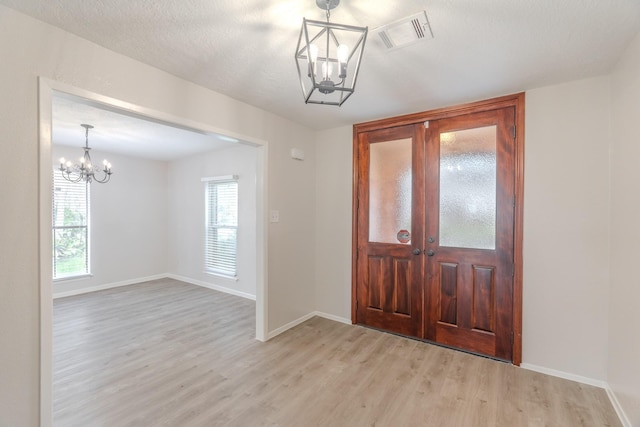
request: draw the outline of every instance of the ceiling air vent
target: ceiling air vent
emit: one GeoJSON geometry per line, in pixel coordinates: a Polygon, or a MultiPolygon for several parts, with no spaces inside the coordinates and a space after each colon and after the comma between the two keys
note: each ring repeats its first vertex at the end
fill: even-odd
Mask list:
{"type": "Polygon", "coordinates": [[[388,49],[398,49],[415,43],[433,38],[433,34],[425,11],[421,12],[377,28],[372,31],[377,33],[384,46],[388,49]]]}

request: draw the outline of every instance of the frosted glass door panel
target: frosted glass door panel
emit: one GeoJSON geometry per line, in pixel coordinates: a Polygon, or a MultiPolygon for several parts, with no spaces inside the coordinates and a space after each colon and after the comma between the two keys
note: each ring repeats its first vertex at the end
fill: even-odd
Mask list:
{"type": "Polygon", "coordinates": [[[496,125],[478,128],[468,129],[440,134],[439,234],[439,246],[486,249],[495,249],[496,225],[496,125]]]}
{"type": "MultiPolygon", "coordinates": [[[[369,191],[369,242],[393,243],[400,244],[399,237],[399,231],[411,231],[412,179],[412,142],[409,138],[370,144],[369,191]]],[[[406,235],[400,233],[403,243],[409,243],[406,239],[406,235]]]]}

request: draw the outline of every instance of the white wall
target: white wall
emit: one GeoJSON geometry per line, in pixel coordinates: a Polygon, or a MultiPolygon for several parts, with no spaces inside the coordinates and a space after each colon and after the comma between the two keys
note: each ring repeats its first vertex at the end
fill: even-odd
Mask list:
{"type": "Polygon", "coordinates": [[[269,332],[314,310],[315,198],[313,191],[315,172],[313,149],[314,132],[285,119],[185,81],[123,56],[0,5],[0,94],[0,158],[9,159],[0,170],[1,199],[5,208],[0,215],[0,235],[4,244],[0,245],[0,350],[0,425],[28,427],[39,425],[40,333],[40,277],[38,149],[39,143],[38,76],[43,77],[146,108],[240,135],[268,141],[267,190],[269,207],[280,209],[281,221],[268,229],[268,254],[267,325],[269,332]],[[288,152],[295,145],[310,154],[304,163],[290,160],[288,152]],[[303,251],[305,243],[313,249],[303,251]],[[34,171],[25,175],[24,169],[34,171]]]}
{"type": "Polygon", "coordinates": [[[352,249],[351,245],[352,221],[352,178],[353,152],[352,137],[353,131],[351,125],[330,130],[318,132],[316,145],[317,171],[315,188],[317,209],[316,218],[316,301],[317,311],[351,321],[351,261],[352,249]]]}
{"type": "Polygon", "coordinates": [[[174,161],[169,164],[168,179],[168,217],[169,221],[168,272],[186,278],[201,284],[224,288],[232,292],[256,297],[256,167],[257,157],[256,148],[248,146],[235,145],[228,148],[209,152],[174,161]],[[203,268],[204,256],[204,234],[205,214],[204,191],[205,185],[200,178],[238,174],[238,201],[239,213],[238,224],[237,281],[205,273],[203,268]]]}
{"type": "Polygon", "coordinates": [[[524,260],[523,301],[523,362],[601,381],[606,380],[606,364],[608,339],[609,259],[609,185],[608,162],[610,133],[609,124],[609,78],[600,77],[532,90],[526,93],[525,144],[525,185],[523,255],[524,260]]]}
{"type": "Polygon", "coordinates": [[[640,279],[637,269],[640,253],[640,169],[639,165],[640,155],[640,34],[638,34],[624,55],[612,75],[612,102],[611,197],[611,286],[609,332],[608,382],[628,417],[631,425],[640,426],[640,339],[639,335],[640,279]]]}
{"type": "Polygon", "coordinates": [[[301,129],[297,131],[288,129],[283,126],[275,136],[278,139],[285,138],[286,142],[269,150],[269,167],[278,172],[269,175],[269,209],[279,211],[279,222],[270,224],[268,253],[269,261],[269,330],[273,331],[278,328],[315,311],[315,223],[316,219],[314,186],[316,173],[314,146],[315,135],[301,129]],[[294,160],[290,156],[291,148],[301,148],[305,153],[305,161],[294,160]],[[274,263],[274,257],[278,260],[277,267],[274,263]],[[290,284],[285,287],[280,284],[290,284]]]}
{"type": "MultiPolygon", "coordinates": [[[[136,158],[92,150],[92,159],[97,162],[106,158],[114,165],[114,173],[110,182],[106,184],[91,183],[90,245],[91,277],[77,279],[56,281],[53,285],[54,295],[70,293],[84,289],[90,289],[118,283],[160,275],[167,272],[167,164],[163,162],[136,158]]],[[[53,167],[58,167],[57,159],[64,157],[68,159],[79,158],[82,153],[81,144],[77,147],[52,146],[53,167]]]]}

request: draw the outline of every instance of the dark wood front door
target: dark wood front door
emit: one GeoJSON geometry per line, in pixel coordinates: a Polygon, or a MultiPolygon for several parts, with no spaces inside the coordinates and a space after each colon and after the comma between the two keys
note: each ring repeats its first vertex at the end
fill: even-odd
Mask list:
{"type": "Polygon", "coordinates": [[[358,322],[374,327],[412,336],[423,336],[422,302],[424,293],[422,285],[423,271],[422,251],[424,231],[424,128],[417,124],[391,128],[359,134],[358,147],[360,160],[358,189],[358,222],[360,231],[357,243],[357,288],[358,300],[356,306],[358,322]]]}
{"type": "Polygon", "coordinates": [[[511,106],[383,129],[358,132],[356,144],[357,171],[355,227],[357,231],[354,322],[506,360],[513,360],[515,175],[515,108],[511,106]]]}

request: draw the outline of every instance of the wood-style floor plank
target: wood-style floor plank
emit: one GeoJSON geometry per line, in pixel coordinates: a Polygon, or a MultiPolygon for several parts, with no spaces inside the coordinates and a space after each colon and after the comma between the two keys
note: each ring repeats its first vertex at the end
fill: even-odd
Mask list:
{"type": "Polygon", "coordinates": [[[255,340],[255,305],[252,301],[168,279],[54,300],[54,423],[55,427],[244,426],[621,426],[603,389],[527,371],[504,363],[357,326],[351,326],[316,317],[263,344],[255,340]]]}

